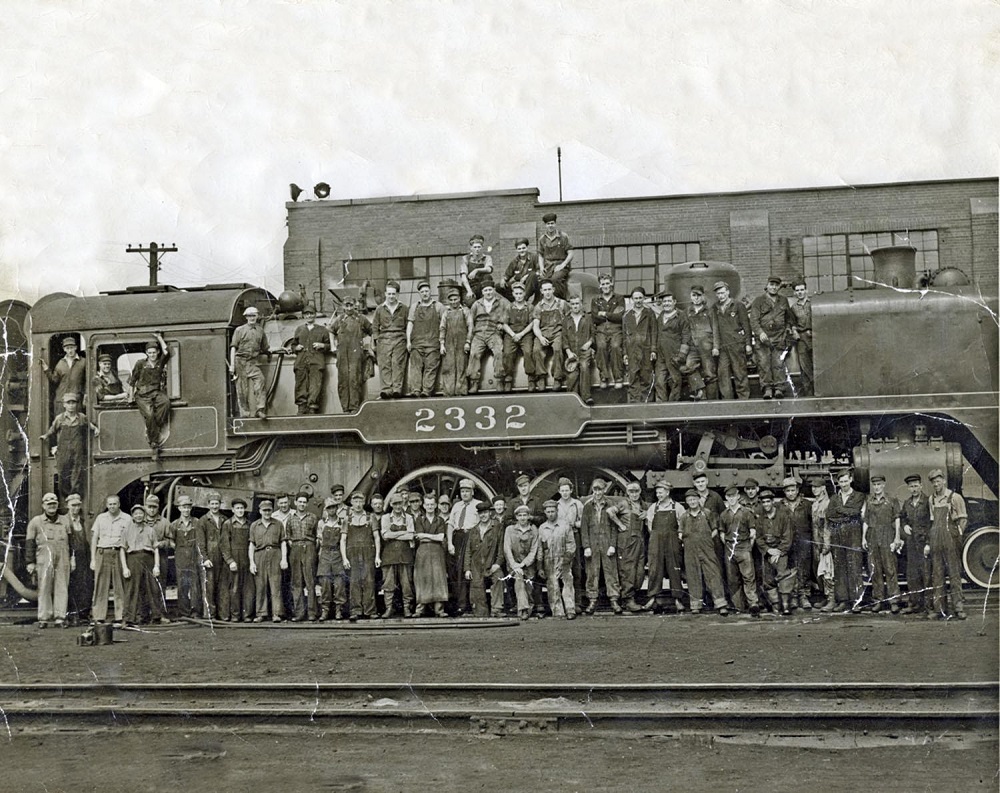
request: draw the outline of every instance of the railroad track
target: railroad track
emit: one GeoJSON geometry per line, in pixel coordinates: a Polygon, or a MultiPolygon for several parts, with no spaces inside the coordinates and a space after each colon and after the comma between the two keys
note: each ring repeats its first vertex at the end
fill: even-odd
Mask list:
{"type": "Polygon", "coordinates": [[[999,683],[867,683],[643,685],[621,684],[366,684],[356,683],[280,684],[207,683],[33,684],[0,686],[0,705],[8,730],[39,731],[104,728],[215,729],[262,731],[296,728],[335,730],[457,730],[505,734],[551,732],[709,733],[715,735],[750,733],[782,735],[860,732],[896,737],[959,734],[981,737],[997,736],[999,683]]]}

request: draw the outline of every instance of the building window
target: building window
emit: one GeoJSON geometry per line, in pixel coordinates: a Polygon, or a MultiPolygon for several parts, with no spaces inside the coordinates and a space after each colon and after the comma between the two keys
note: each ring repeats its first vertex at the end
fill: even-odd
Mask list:
{"type": "MultiPolygon", "coordinates": [[[[642,286],[650,293],[655,293],[665,281],[672,265],[700,260],[700,245],[697,241],[626,246],[611,246],[574,248],[573,270],[597,276],[600,272],[611,272],[616,282],[616,291],[625,295],[637,286],[642,286]]],[[[349,264],[344,283],[359,287],[367,280],[378,296],[382,294],[386,280],[391,279],[400,281],[400,299],[407,304],[416,299],[416,284],[427,278],[435,291],[439,281],[446,279],[458,280],[462,254],[391,259],[354,260],[349,264]]],[[[514,253],[498,254],[495,250],[491,252],[494,262],[494,280],[500,279],[514,253]]]]}
{"type": "Polygon", "coordinates": [[[915,231],[894,231],[848,234],[839,234],[802,237],[805,281],[811,292],[842,291],[848,289],[852,282],[855,289],[870,288],[874,286],[874,265],[870,253],[874,249],[891,246],[910,245],[916,248],[916,273],[936,271],[939,267],[938,232],[934,230],[919,230],[915,231]]]}

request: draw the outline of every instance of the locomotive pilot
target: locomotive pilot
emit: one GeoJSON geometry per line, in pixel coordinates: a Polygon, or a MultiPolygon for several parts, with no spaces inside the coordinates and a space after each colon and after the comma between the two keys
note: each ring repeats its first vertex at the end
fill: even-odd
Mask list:
{"type": "Polygon", "coordinates": [[[717,355],[717,365],[718,387],[723,398],[744,400],[749,399],[750,391],[747,370],[747,356],[752,354],[751,331],[747,310],[743,303],[735,300],[731,296],[728,284],[722,280],[714,284],[713,288],[717,301],[715,308],[719,345],[717,350],[713,350],[713,355],[717,355]]]}
{"type": "Polygon", "coordinates": [[[257,307],[250,306],[243,312],[247,323],[235,329],[230,346],[229,372],[235,382],[239,415],[244,417],[253,416],[266,419],[266,398],[264,386],[264,377],[258,362],[259,356],[270,354],[264,329],[258,324],[259,314],[257,307]]]}
{"type": "Polygon", "coordinates": [[[908,591],[907,604],[901,613],[931,613],[931,597],[924,592],[931,586],[929,565],[924,553],[924,549],[928,542],[931,518],[930,501],[922,488],[922,481],[919,474],[910,474],[904,479],[909,491],[909,496],[900,503],[900,520],[906,552],[907,568],[906,574],[908,591]]]}
{"type": "Polygon", "coordinates": [[[470,312],[473,328],[467,369],[468,393],[473,395],[479,391],[482,374],[482,359],[487,350],[493,354],[494,375],[502,391],[505,376],[503,359],[505,328],[508,324],[509,302],[496,292],[492,278],[486,277],[479,282],[480,297],[473,302],[470,312]]]}
{"type": "Polygon", "coordinates": [[[406,333],[406,343],[409,359],[408,390],[410,394],[419,397],[428,397],[434,392],[441,363],[441,354],[439,340],[439,330],[444,307],[431,296],[430,282],[422,281],[418,285],[419,299],[411,304],[407,318],[406,333]]]}
{"type": "Polygon", "coordinates": [[[940,469],[933,469],[928,476],[934,490],[930,498],[931,518],[928,542],[924,550],[925,555],[930,557],[934,612],[927,617],[944,619],[948,616],[945,586],[945,577],[949,582],[949,593],[954,616],[960,620],[966,619],[961,583],[962,567],[958,549],[968,521],[966,505],[963,497],[947,488],[944,472],[940,469]]]}
{"type": "Polygon", "coordinates": [[[566,301],[556,296],[555,283],[547,277],[540,282],[541,299],[535,304],[532,314],[533,330],[536,339],[534,368],[535,374],[535,390],[544,391],[547,383],[548,368],[545,356],[552,352],[552,376],[554,383],[553,390],[562,390],[565,374],[563,366],[562,337],[562,319],[568,308],[566,301]]]}
{"type": "Polygon", "coordinates": [[[478,524],[468,532],[468,539],[464,552],[464,575],[469,584],[469,595],[474,616],[483,617],[490,615],[496,617],[501,616],[504,603],[504,551],[505,527],[493,520],[490,504],[483,502],[478,505],[478,524]]]}
{"type": "Polygon", "coordinates": [[[624,371],[622,323],[626,309],[624,297],[614,292],[612,276],[606,272],[598,275],[599,294],[592,299],[591,310],[595,331],[596,362],[600,375],[601,387],[606,388],[611,385],[619,389],[623,386],[624,371]]]}
{"type": "Polygon", "coordinates": [[[554,294],[560,299],[565,300],[568,296],[568,280],[572,268],[573,252],[573,247],[568,236],[557,228],[557,216],[554,212],[543,215],[542,221],[545,225],[545,231],[539,236],[538,247],[541,264],[542,278],[551,280],[554,288],[554,294]]]}
{"type": "Polygon", "coordinates": [[[562,333],[563,347],[566,357],[564,368],[567,373],[566,383],[568,391],[577,393],[586,404],[594,404],[591,397],[594,330],[591,314],[584,313],[582,297],[574,294],[569,298],[569,313],[564,316],[562,333]]]}
{"type": "Polygon", "coordinates": [[[318,414],[321,405],[326,356],[330,348],[329,330],[316,324],[316,312],[312,305],[306,305],[302,312],[304,323],[296,328],[290,347],[295,354],[293,369],[295,380],[295,399],[298,415],[318,414]]]}
{"type": "Polygon", "coordinates": [[[526,288],[516,281],[511,287],[513,301],[508,308],[508,320],[505,326],[503,367],[504,377],[503,391],[508,392],[512,391],[518,352],[522,355],[524,371],[527,378],[529,391],[535,391],[535,339],[532,322],[532,307],[526,300],[526,288]]]}
{"type": "Polygon", "coordinates": [[[783,398],[785,384],[788,378],[785,361],[795,321],[787,299],[779,294],[781,279],[772,275],[767,280],[764,294],[755,298],[751,304],[749,317],[755,340],[756,359],[764,399],[783,398]]]}
{"type": "Polygon", "coordinates": [[[442,362],[440,372],[440,383],[441,391],[444,396],[463,395],[467,393],[468,384],[466,372],[473,331],[471,312],[461,303],[461,291],[456,287],[449,287],[447,295],[447,305],[442,313],[439,328],[439,339],[442,362]]]}
{"type": "Polygon", "coordinates": [[[407,360],[406,331],[408,312],[407,306],[399,301],[398,295],[400,287],[397,281],[391,280],[385,284],[385,300],[375,310],[372,321],[372,336],[375,347],[381,382],[380,397],[384,399],[402,397],[403,387],[407,360]]]}
{"type": "Polygon", "coordinates": [[[631,307],[623,316],[624,359],[628,384],[628,401],[634,403],[650,401],[653,395],[653,367],[656,360],[656,348],[657,318],[653,311],[646,306],[646,293],[644,287],[638,286],[631,291],[631,307]]]}
{"type": "Polygon", "coordinates": [[[887,602],[893,614],[899,613],[899,589],[896,554],[904,546],[900,536],[900,514],[897,501],[885,495],[886,479],[881,474],[870,477],[871,492],[866,500],[862,513],[862,547],[867,550],[872,571],[872,595],[874,602],[871,610],[876,613],[882,610],[883,604],[887,602]]]}
{"type": "Polygon", "coordinates": [[[335,315],[328,327],[336,339],[336,348],[338,383],[338,397],[343,411],[349,413],[357,412],[366,396],[366,365],[369,359],[369,351],[364,340],[372,335],[372,323],[358,311],[357,301],[350,297],[343,300],[343,312],[335,315]]]}

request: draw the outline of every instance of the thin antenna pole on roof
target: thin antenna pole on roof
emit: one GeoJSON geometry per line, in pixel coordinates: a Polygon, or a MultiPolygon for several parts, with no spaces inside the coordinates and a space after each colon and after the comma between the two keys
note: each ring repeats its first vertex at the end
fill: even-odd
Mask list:
{"type": "Polygon", "coordinates": [[[561,204],[563,197],[562,177],[561,158],[561,147],[557,147],[558,180],[559,188],[559,200],[561,204]]]}

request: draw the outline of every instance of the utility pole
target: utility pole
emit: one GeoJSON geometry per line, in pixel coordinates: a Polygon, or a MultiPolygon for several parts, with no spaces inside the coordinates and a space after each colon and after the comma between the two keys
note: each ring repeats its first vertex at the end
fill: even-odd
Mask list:
{"type": "Polygon", "coordinates": [[[154,287],[158,285],[157,275],[159,268],[159,254],[169,252],[177,252],[178,249],[174,243],[170,246],[159,245],[155,242],[151,242],[148,247],[135,246],[129,245],[126,249],[126,253],[150,253],[149,266],[149,286],[154,287]]]}

